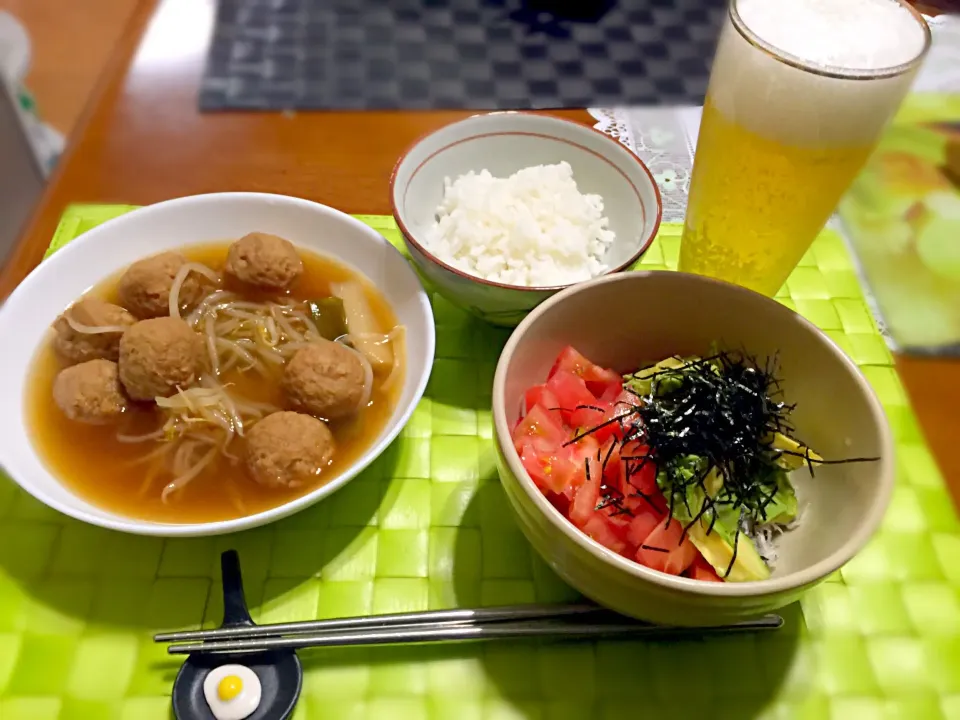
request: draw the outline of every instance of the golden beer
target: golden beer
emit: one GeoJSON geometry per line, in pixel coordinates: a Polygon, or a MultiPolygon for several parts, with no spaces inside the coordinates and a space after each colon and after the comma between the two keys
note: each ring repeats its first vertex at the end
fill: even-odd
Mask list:
{"type": "MultiPolygon", "coordinates": [[[[746,27],[737,7],[766,0],[733,0],[718,46],[702,117],[681,247],[679,269],[724,279],[772,296],[776,293],[826,222],[844,191],[864,164],[885,126],[907,91],[929,43],[929,31],[921,17],[911,9],[903,14],[904,21],[913,23],[902,36],[920,49],[900,48],[912,56],[909,61],[892,67],[864,70],[816,65],[773,47],[746,27]]],[[[788,0],[795,4],[817,4],[819,0],[788,0]]],[[[893,6],[893,0],[871,0],[893,6]]]]}

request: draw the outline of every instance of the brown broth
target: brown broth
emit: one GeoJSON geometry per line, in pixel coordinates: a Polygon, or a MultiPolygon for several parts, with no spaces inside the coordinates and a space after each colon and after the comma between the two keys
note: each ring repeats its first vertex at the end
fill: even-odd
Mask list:
{"type": "MultiPolygon", "coordinates": [[[[94,426],[70,421],[53,401],[52,384],[63,365],[48,339],[38,352],[27,390],[27,423],[35,449],[50,471],[76,494],[97,507],[132,518],[169,523],[196,523],[226,520],[258,513],[287,503],[334,479],[372,444],[391,416],[402,381],[394,382],[389,392],[382,390],[376,381],[370,405],[351,419],[330,424],[338,447],[334,459],[313,484],[291,489],[267,489],[254,482],[246,473],[242,458],[242,440],[234,439],[229,449],[241,459],[238,463],[221,455],[185,487],[170,495],[166,503],[161,501],[161,491],[170,478],[159,475],[149,479],[144,456],[161,445],[157,442],[123,443],[116,438],[119,428],[128,435],[145,434],[161,426],[160,414],[152,405],[129,409],[120,425],[94,426]]],[[[384,299],[366,279],[333,260],[301,250],[305,273],[288,295],[302,301],[330,296],[330,284],[349,280],[360,281],[383,333],[396,326],[396,317],[384,299]]],[[[280,384],[265,382],[260,375],[232,370],[221,376],[222,381],[233,383],[237,393],[254,400],[284,405],[280,384]]],[[[186,257],[220,271],[223,267],[229,242],[183,249],[186,257]]],[[[115,303],[118,275],[103,282],[89,292],[115,303]]],[[[245,291],[246,299],[265,299],[245,291]]]]}

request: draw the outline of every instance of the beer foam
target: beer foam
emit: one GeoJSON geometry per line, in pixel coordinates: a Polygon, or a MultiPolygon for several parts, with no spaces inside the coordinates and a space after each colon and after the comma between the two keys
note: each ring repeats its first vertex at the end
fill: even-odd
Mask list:
{"type": "Polygon", "coordinates": [[[755,34],[779,50],[803,60],[807,69],[801,69],[750,43],[728,17],[721,32],[706,100],[730,121],[765,138],[790,145],[824,148],[862,146],[873,143],[896,109],[913,80],[919,64],[886,76],[882,70],[898,67],[922,54],[926,38],[924,24],[893,0],[735,0],[742,21],[755,34]],[[880,77],[861,79],[868,69],[878,70],[880,77]],[[816,72],[822,64],[839,70],[825,74],[816,72]]]}
{"type": "Polygon", "coordinates": [[[908,63],[920,54],[925,42],[925,35],[920,24],[907,9],[894,0],[738,0],[736,7],[743,22],[751,31],[775,48],[815,65],[836,67],[848,70],[880,70],[908,63]]]}

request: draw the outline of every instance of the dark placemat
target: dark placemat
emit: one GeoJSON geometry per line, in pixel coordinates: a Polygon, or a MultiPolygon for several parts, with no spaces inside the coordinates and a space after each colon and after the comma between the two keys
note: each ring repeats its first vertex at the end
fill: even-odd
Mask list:
{"type": "Polygon", "coordinates": [[[424,109],[437,108],[518,109],[702,102],[717,32],[726,9],[723,0],[411,0],[220,0],[215,31],[200,96],[201,110],[258,109],[424,109]]]}

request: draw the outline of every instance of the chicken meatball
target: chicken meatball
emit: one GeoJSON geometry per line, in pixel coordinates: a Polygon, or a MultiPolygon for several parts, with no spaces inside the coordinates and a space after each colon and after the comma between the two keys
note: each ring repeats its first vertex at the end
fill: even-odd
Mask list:
{"type": "Polygon", "coordinates": [[[236,241],[230,246],[224,272],[245,284],[267,290],[279,290],[286,289],[298,279],[303,271],[303,264],[295,248],[289,241],[274,235],[258,232],[248,234],[236,241]]]}
{"type": "Polygon", "coordinates": [[[357,411],[365,393],[365,369],[356,352],[338,343],[320,339],[298,350],[286,364],[282,380],[282,385],[291,407],[330,420],[347,416],[357,411]]]}
{"type": "MultiPolygon", "coordinates": [[[[118,295],[122,304],[139,319],[147,319],[169,315],[169,296],[175,279],[182,266],[189,261],[179,253],[170,251],[162,253],[133,263],[125,272],[118,283],[118,295]]],[[[179,292],[179,303],[181,308],[192,308],[198,303],[203,294],[203,288],[195,273],[188,273],[184,279],[179,292]]]]}
{"type": "Polygon", "coordinates": [[[91,360],[65,368],[57,376],[53,385],[53,394],[55,402],[69,419],[85,423],[100,424],[109,422],[119,417],[125,410],[127,401],[119,380],[117,362],[100,358],[91,360]]]}
{"type": "Polygon", "coordinates": [[[97,297],[85,297],[66,310],[54,323],[53,327],[56,333],[54,347],[61,358],[72,364],[80,363],[95,359],[117,360],[119,356],[119,342],[124,330],[135,323],[136,319],[122,307],[107,302],[97,297]]]}
{"type": "Polygon", "coordinates": [[[167,316],[138,322],[125,332],[121,339],[119,351],[119,373],[121,381],[130,397],[137,400],[151,400],[157,397],[167,397],[174,394],[178,387],[187,388],[196,383],[202,371],[204,358],[202,339],[181,319],[167,316]]]}
{"type": "Polygon", "coordinates": [[[264,486],[275,488],[299,486],[316,478],[328,465],[333,456],[335,448],[334,438],[326,423],[306,414],[281,410],[271,414],[258,422],[246,433],[246,460],[249,473],[256,482],[264,486]]]}

